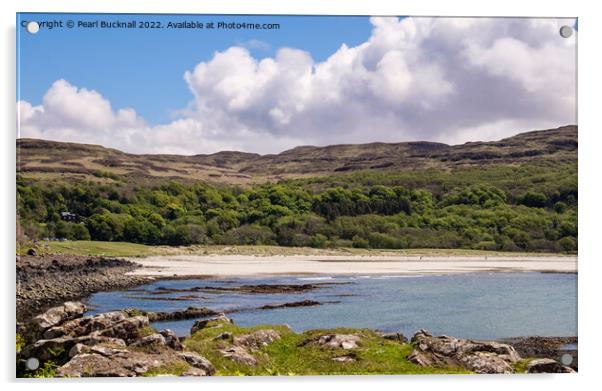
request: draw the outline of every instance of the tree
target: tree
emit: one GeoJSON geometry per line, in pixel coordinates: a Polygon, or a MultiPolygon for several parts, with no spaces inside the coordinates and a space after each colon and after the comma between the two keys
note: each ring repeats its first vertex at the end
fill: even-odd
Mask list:
{"type": "Polygon", "coordinates": [[[529,191],[523,195],[521,203],[526,206],[531,207],[541,208],[545,207],[548,200],[546,195],[540,192],[529,191]]]}

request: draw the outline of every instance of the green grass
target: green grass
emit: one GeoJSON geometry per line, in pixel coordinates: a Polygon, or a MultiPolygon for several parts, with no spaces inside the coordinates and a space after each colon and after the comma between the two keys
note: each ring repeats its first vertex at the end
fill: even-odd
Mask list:
{"type": "Polygon", "coordinates": [[[53,378],[59,366],[58,364],[51,360],[44,362],[42,367],[39,368],[34,371],[25,373],[22,377],[27,378],[53,378]]]}
{"type": "Polygon", "coordinates": [[[22,334],[18,333],[16,333],[16,352],[19,353],[26,344],[27,342],[25,338],[22,334]]]}
{"type": "Polygon", "coordinates": [[[244,328],[229,324],[221,324],[221,327],[203,329],[186,340],[185,345],[189,350],[195,351],[209,359],[216,367],[216,375],[228,376],[241,375],[249,376],[254,375],[279,375],[283,376],[302,375],[349,375],[372,374],[435,374],[470,373],[461,368],[424,368],[405,360],[412,350],[411,344],[402,344],[379,337],[373,331],[365,329],[350,329],[314,330],[299,334],[293,332],[285,326],[259,326],[244,328]],[[235,336],[249,333],[256,330],[266,328],[274,329],[280,332],[282,338],[252,354],[258,361],[257,367],[250,367],[223,357],[219,351],[228,347],[233,342],[226,340],[213,340],[216,336],[226,331],[230,332],[235,336]],[[324,347],[313,344],[303,344],[308,340],[327,333],[350,333],[362,335],[359,348],[348,350],[324,347]],[[357,361],[344,363],[332,361],[332,357],[351,356],[357,361]]]}
{"type": "MultiPolygon", "coordinates": [[[[42,253],[82,255],[87,256],[109,256],[118,257],[116,256],[128,257],[147,256],[153,253],[152,246],[143,245],[134,243],[118,242],[88,241],[66,241],[62,242],[56,241],[50,241],[48,242],[40,242],[36,248],[42,250],[42,253]]],[[[26,246],[22,246],[21,251],[25,254],[30,247],[26,246]]]]}
{"type": "Polygon", "coordinates": [[[531,360],[532,359],[522,359],[513,364],[513,367],[516,373],[526,373],[528,365],[531,360]]]}
{"type": "Polygon", "coordinates": [[[31,242],[17,246],[18,254],[23,256],[32,246],[43,253],[58,254],[68,254],[90,256],[137,257],[156,255],[176,255],[180,254],[193,255],[258,255],[262,256],[279,255],[336,255],[343,256],[347,255],[402,256],[507,256],[518,257],[527,255],[529,256],[566,255],[566,254],[506,252],[460,249],[407,249],[397,250],[345,248],[321,249],[306,247],[290,247],[259,245],[234,245],[230,246],[222,245],[166,246],[153,246],[124,242],[84,241],[54,241],[46,242],[40,241],[35,247],[31,242]]]}

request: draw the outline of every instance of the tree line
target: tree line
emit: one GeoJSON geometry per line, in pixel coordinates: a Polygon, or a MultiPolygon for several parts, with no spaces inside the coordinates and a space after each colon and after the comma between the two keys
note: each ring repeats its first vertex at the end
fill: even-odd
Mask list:
{"type": "Polygon", "coordinates": [[[514,251],[577,251],[577,193],[576,180],[558,180],[555,186],[551,181],[533,182],[530,186],[509,188],[509,182],[499,181],[495,184],[445,181],[434,187],[421,182],[378,180],[381,174],[364,173],[347,182],[336,179],[286,181],[247,187],[209,185],[205,183],[186,184],[171,182],[154,185],[130,185],[120,182],[105,184],[90,182],[76,184],[40,182],[18,177],[17,184],[19,221],[24,233],[31,238],[64,238],[76,240],[122,241],[155,245],[226,244],[332,247],[387,248],[457,248],[514,251]],[[63,221],[61,212],[72,212],[79,221],[63,221]]]}

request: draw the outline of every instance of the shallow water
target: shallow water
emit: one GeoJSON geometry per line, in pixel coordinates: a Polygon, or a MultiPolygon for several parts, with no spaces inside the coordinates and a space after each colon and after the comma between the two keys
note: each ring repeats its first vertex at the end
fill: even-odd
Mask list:
{"type": "MultiPolygon", "coordinates": [[[[270,277],[159,281],[128,291],[101,292],[93,295],[89,301],[92,314],[126,308],[136,308],[148,311],[167,311],[182,310],[189,306],[206,307],[219,311],[240,310],[227,315],[243,326],[261,324],[287,324],[297,331],[319,328],[347,327],[379,329],[385,331],[399,331],[409,336],[422,327],[436,334],[444,334],[467,338],[492,339],[531,335],[550,336],[577,336],[577,275],[545,273],[468,273],[444,275],[293,277],[270,277]],[[246,284],[304,284],[337,283],[304,293],[270,294],[248,294],[237,292],[189,292],[161,293],[156,288],[171,288],[184,289],[201,286],[218,287],[233,287],[246,284]],[[262,310],[256,308],[268,304],[284,304],[308,299],[323,302],[337,302],[318,306],[262,310]],[[164,298],[176,298],[190,295],[196,296],[174,301],[160,300],[164,298]]],[[[194,320],[154,323],[155,328],[171,328],[179,335],[187,335],[194,320]]]]}

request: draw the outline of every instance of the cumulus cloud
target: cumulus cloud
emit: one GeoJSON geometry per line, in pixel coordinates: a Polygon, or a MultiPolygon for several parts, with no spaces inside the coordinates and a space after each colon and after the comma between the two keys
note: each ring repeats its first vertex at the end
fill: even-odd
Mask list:
{"type": "Polygon", "coordinates": [[[235,46],[215,53],[211,59],[184,73],[184,79],[193,97],[189,107],[181,111],[181,118],[167,124],[148,125],[131,109],[115,110],[98,92],[76,87],[63,80],[56,81],[47,92],[40,107],[19,101],[20,136],[60,140],[98,143],[132,152],[189,154],[234,150],[270,153],[305,144],[319,145],[384,141],[430,140],[457,143],[473,140],[498,139],[521,131],[558,126],[576,122],[575,35],[566,40],[558,34],[560,26],[574,22],[566,19],[414,18],[379,18],[370,18],[374,30],[367,41],[355,47],[342,46],[322,62],[316,62],[309,52],[283,46],[273,58],[256,59],[244,46],[235,46]]]}

